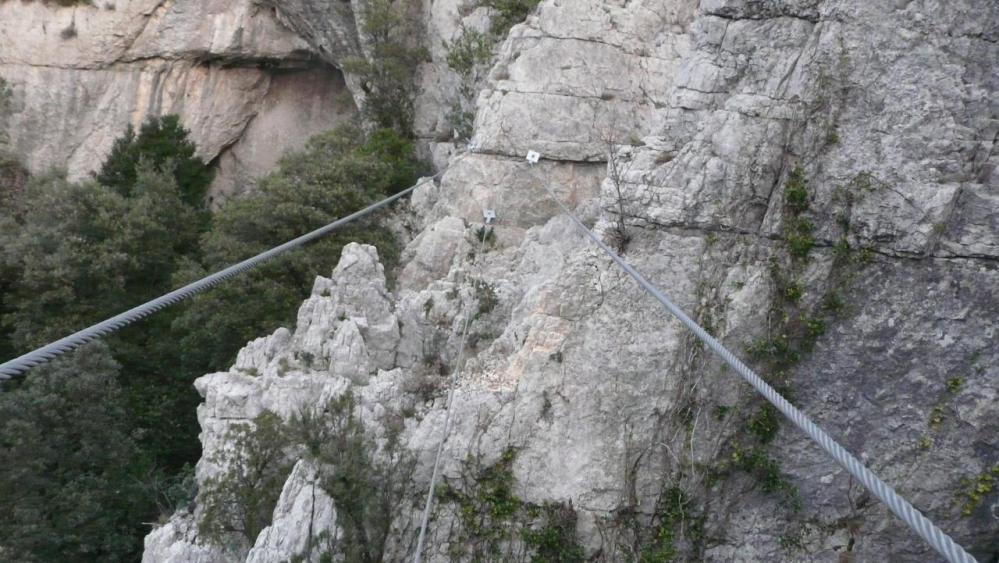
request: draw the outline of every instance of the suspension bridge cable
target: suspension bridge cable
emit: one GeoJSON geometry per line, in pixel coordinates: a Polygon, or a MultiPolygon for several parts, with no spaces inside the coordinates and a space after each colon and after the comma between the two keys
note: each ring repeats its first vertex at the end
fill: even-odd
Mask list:
{"type": "MultiPolygon", "coordinates": [[[[424,543],[430,515],[432,510],[436,484],[439,474],[443,451],[449,434],[454,396],[460,371],[463,366],[462,362],[465,352],[465,344],[472,315],[470,309],[466,314],[461,335],[458,356],[455,363],[454,370],[450,379],[443,433],[437,449],[428,492],[422,516],[416,551],[414,558],[414,563],[421,563],[424,543]]],[[[483,226],[478,249],[480,253],[485,242],[492,216],[487,211],[486,222],[483,226]]]]}
{"type": "MultiPolygon", "coordinates": [[[[572,221],[593,242],[619,267],[623,270],[662,305],[786,417],[802,430],[837,462],[874,494],[939,553],[951,563],[977,563],[976,559],[968,553],[947,534],[940,529],[813,422],[694,321],[580,221],[576,215],[558,199],[551,187],[544,183],[544,188],[550,197],[572,221]]],[[[532,151],[527,158],[532,165],[538,161],[538,154],[532,151]]]]}
{"type": "MultiPolygon", "coordinates": [[[[11,360],[0,364],[0,382],[25,373],[30,369],[75,349],[93,340],[111,333],[150,315],[255,267],[261,263],[302,245],[324,236],[344,225],[368,215],[410,194],[419,187],[440,177],[447,168],[409,188],[379,201],[346,217],[342,218],[269,250],[122,313],[11,360]]],[[[458,156],[452,164],[456,163],[469,154],[465,152],[458,156]]]]}

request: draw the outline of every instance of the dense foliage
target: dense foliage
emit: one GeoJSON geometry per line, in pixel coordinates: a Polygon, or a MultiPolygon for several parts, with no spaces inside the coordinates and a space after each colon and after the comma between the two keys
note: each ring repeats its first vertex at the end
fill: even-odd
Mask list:
{"type": "MultiPolygon", "coordinates": [[[[199,453],[193,379],[213,369],[226,369],[245,341],[292,322],[316,275],[330,273],[347,240],[375,243],[389,264],[398,255],[389,232],[375,223],[355,226],[291,253],[184,305],[165,310],[115,334],[104,351],[73,356],[48,370],[34,370],[22,381],[0,389],[0,491],[19,491],[19,480],[31,472],[33,488],[24,490],[24,510],[14,510],[0,528],[0,546],[15,551],[23,561],[136,561],[145,531],[137,523],[156,520],[158,510],[172,511],[191,492],[187,476],[199,453]],[[90,439],[96,444],[74,457],[74,447],[87,447],[90,439]],[[59,411],[29,416],[34,408],[59,411]],[[76,410],[87,422],[73,426],[76,410]],[[38,508],[52,506],[57,515],[38,508]],[[65,385],[67,396],[55,391],[65,385]]],[[[211,218],[205,210],[203,196],[212,176],[174,117],[155,119],[120,139],[95,180],[73,183],[57,172],[34,177],[10,205],[0,206],[0,361],[165,293],[181,283],[243,259],[316,228],[409,184],[420,169],[410,144],[388,130],[367,135],[349,127],[315,137],[304,150],[284,157],[277,171],[260,182],[258,189],[232,201],[211,218]]],[[[22,506],[21,497],[13,493],[2,497],[22,506]]]]}
{"type": "Polygon", "coordinates": [[[185,203],[199,208],[212,179],[212,172],[196,154],[196,147],[187,137],[187,133],[180,124],[178,116],[169,115],[159,119],[149,120],[142,126],[137,136],[130,124],[123,136],[114,143],[111,153],[96,176],[98,182],[117,191],[124,196],[129,196],[137,180],[141,161],[145,161],[158,168],[168,164],[185,203]]]}
{"type": "Polygon", "coordinates": [[[484,0],[481,4],[495,10],[490,22],[491,26],[491,32],[495,35],[504,36],[515,25],[525,20],[529,14],[535,10],[540,0],[484,0]]]}
{"type": "Polygon", "coordinates": [[[5,515],[0,520],[0,544],[6,561],[112,561],[135,560],[137,538],[142,536],[148,509],[152,466],[135,441],[120,399],[121,391],[115,380],[119,369],[104,344],[92,344],[63,359],[37,369],[17,390],[0,393],[0,498],[4,499],[5,515]]]}

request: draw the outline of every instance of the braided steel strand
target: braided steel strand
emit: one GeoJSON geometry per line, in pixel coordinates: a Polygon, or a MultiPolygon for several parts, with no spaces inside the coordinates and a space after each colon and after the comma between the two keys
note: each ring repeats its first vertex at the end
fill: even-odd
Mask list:
{"type": "MultiPolygon", "coordinates": [[[[465,345],[472,314],[470,309],[466,314],[464,321],[458,355],[452,375],[447,399],[444,426],[441,439],[437,449],[427,496],[421,518],[421,523],[416,552],[414,556],[414,563],[422,563],[422,553],[433,503],[436,486],[440,471],[440,466],[446,442],[449,436],[454,396],[465,352],[465,345]]],[[[487,234],[488,224],[483,224],[482,233],[477,250],[481,251],[487,234]]]]}
{"type": "MultiPolygon", "coordinates": [[[[366,216],[408,195],[421,186],[440,177],[446,169],[415,185],[347,216],[283,244],[157,298],[18,357],[0,364],[0,382],[22,374],[30,369],[75,349],[97,338],[102,337],[149,315],[227,280],[287,251],[324,236],[346,224],[366,216]]],[[[462,153],[452,164],[464,158],[469,153],[462,153]]]]}

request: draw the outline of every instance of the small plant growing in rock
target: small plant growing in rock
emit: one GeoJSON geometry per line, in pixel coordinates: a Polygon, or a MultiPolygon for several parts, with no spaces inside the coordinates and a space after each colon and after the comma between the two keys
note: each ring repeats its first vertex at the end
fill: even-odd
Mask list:
{"type": "Polygon", "coordinates": [[[790,253],[797,258],[806,258],[814,244],[812,233],[814,229],[812,223],[802,216],[809,208],[809,195],[803,169],[798,165],[791,172],[784,186],[784,239],[790,253]]]}
{"type": "Polygon", "coordinates": [[[231,447],[218,449],[207,459],[220,468],[219,473],[205,480],[196,500],[202,509],[198,524],[199,534],[218,543],[230,534],[240,535],[252,543],[260,532],[269,524],[283,485],[293,465],[286,453],[287,434],[282,422],[274,413],[266,412],[251,421],[233,424],[224,438],[231,447]]]}
{"type": "Polygon", "coordinates": [[[961,480],[961,491],[958,497],[964,500],[961,509],[962,516],[969,517],[981,504],[985,497],[993,491],[996,484],[999,479],[999,463],[990,469],[983,472],[976,476],[961,480]]]}
{"type": "Polygon", "coordinates": [[[618,150],[619,146],[616,142],[613,135],[607,134],[605,138],[608,162],[608,179],[614,191],[614,202],[617,208],[617,215],[614,225],[607,234],[610,243],[618,253],[624,253],[632,237],[627,227],[626,222],[624,187],[625,178],[634,161],[622,159],[618,150]]]}
{"type": "Polygon", "coordinates": [[[315,356],[310,352],[296,352],[296,358],[301,362],[304,367],[308,368],[312,368],[316,360],[315,356]]]}
{"type": "Polygon", "coordinates": [[[958,377],[954,377],[947,380],[946,386],[949,393],[953,394],[957,394],[960,390],[962,386],[963,382],[962,378],[958,377]]]}
{"type": "Polygon", "coordinates": [[[778,494],[783,504],[795,510],[801,507],[797,488],[784,477],[779,462],[771,458],[764,452],[757,448],[749,450],[736,450],[732,455],[732,462],[735,467],[755,477],[760,485],[761,489],[765,492],[778,494]]]}
{"type": "Polygon", "coordinates": [[[933,407],[928,418],[928,425],[931,429],[939,427],[942,423],[944,419],[944,414],[943,407],[938,405],[933,407]]]}
{"type": "Polygon", "coordinates": [[[478,318],[491,313],[500,302],[492,285],[482,280],[474,280],[473,285],[476,300],[478,304],[478,309],[474,318],[478,318]]]}
{"type": "Polygon", "coordinates": [[[540,508],[528,511],[539,517],[541,521],[537,526],[528,528],[523,534],[524,543],[535,552],[531,562],[542,563],[572,563],[584,561],[584,550],[578,543],[576,536],[577,518],[576,512],[568,505],[557,503],[547,503],[540,508]]]}
{"type": "Polygon", "coordinates": [[[755,416],[751,418],[747,424],[749,431],[758,439],[761,444],[766,444],[770,442],[775,438],[780,426],[780,413],[771,405],[768,403],[761,407],[755,416]]]}
{"type": "Polygon", "coordinates": [[[799,280],[789,280],[784,286],[783,290],[784,298],[791,302],[796,303],[800,301],[804,294],[804,286],[799,280]]]}
{"type": "Polygon", "coordinates": [[[481,242],[482,246],[491,246],[495,245],[496,241],[495,231],[492,227],[484,225],[479,227],[475,231],[475,239],[481,242]]]}
{"type": "Polygon", "coordinates": [[[655,521],[652,538],[642,548],[639,558],[640,563],[665,563],[673,560],[677,556],[676,539],[677,528],[690,516],[688,506],[691,502],[687,495],[680,487],[674,485],[664,490],[658,501],[654,517],[655,521]]]}
{"type": "Polygon", "coordinates": [[[546,503],[540,506],[522,501],[514,493],[515,478],[512,469],[517,453],[516,448],[506,448],[494,464],[481,468],[471,456],[466,460],[461,479],[461,489],[450,486],[443,487],[439,494],[442,504],[454,505],[461,526],[453,557],[460,559],[467,554],[472,561],[527,560],[538,563],[561,562],[571,563],[582,562],[584,553],[576,537],[576,512],[569,503],[546,503]],[[530,553],[515,557],[508,550],[520,540],[530,553]]]}

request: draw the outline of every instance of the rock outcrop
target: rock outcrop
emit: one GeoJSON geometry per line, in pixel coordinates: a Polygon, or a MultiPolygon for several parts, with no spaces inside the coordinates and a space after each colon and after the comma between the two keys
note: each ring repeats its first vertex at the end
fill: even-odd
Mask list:
{"type": "Polygon", "coordinates": [[[230,195],[248,188],[249,181],[270,171],[285,150],[300,147],[311,135],[332,128],[356,113],[341,72],[321,60],[306,41],[282,26],[271,11],[250,1],[122,0],[65,7],[52,3],[0,2],[0,75],[12,86],[14,107],[9,125],[13,147],[30,171],[41,171],[51,167],[66,167],[71,178],[82,178],[97,169],[127,125],[140,126],[148,116],[178,113],[205,161],[216,162],[220,171],[212,193],[230,195]]]}
{"type": "MultiPolygon", "coordinates": [[[[812,443],[765,408],[761,400],[584,239],[548,198],[546,186],[625,253],[631,263],[733,350],[744,356],[808,414],[982,561],[996,556],[999,518],[996,312],[999,308],[999,149],[999,5],[990,0],[871,2],[864,0],[546,0],[500,45],[474,120],[476,153],[455,157],[439,184],[422,186],[413,198],[410,219],[417,232],[390,293],[373,248],[349,245],[331,279],[320,278],[294,326],[250,343],[230,371],[201,377],[202,480],[217,471],[209,455],[223,446],[226,429],[268,410],[284,418],[352,389],[376,450],[393,428],[415,464],[387,541],[385,560],[409,560],[446,413],[445,374],[462,358],[441,470],[445,487],[431,521],[425,561],[472,560],[479,548],[499,559],[530,559],[539,515],[564,514],[589,559],[622,562],[646,554],[690,560],[936,561],[936,555],[812,443]],[[509,478],[502,511],[474,503],[498,472],[509,478]],[[478,242],[483,207],[499,214],[489,243],[478,242]],[[468,524],[479,509],[490,526],[485,532],[468,524]],[[545,157],[533,167],[522,158],[529,148],[545,157]],[[520,521],[514,506],[537,507],[520,521]]],[[[304,528],[341,539],[340,509],[317,485],[316,468],[303,456],[286,482],[269,528],[241,548],[214,551],[198,542],[194,514],[181,514],[148,536],[145,561],[321,560],[304,528]]],[[[316,21],[315,14],[342,13],[330,2],[299,0],[280,6],[281,18],[324,58],[355,47],[348,36],[354,20],[316,21]]],[[[439,34],[484,14],[437,1],[425,11],[439,34]]]]}

